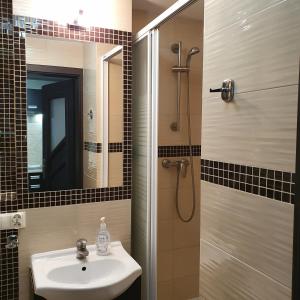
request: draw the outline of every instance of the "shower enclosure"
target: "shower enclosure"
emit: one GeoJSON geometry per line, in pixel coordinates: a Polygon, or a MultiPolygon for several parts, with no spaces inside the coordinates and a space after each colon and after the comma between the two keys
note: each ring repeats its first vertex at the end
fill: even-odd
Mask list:
{"type": "Polygon", "coordinates": [[[144,299],[154,300],[199,299],[200,211],[200,150],[201,128],[202,44],[202,9],[200,1],[176,1],[176,3],[137,34],[133,47],[133,174],[132,249],[133,255],[143,268],[142,289],[144,299]]]}

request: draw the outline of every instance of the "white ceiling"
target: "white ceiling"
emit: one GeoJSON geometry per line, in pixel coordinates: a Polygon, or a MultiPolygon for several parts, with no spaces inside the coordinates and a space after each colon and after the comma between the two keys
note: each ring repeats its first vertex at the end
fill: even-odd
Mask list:
{"type": "MultiPolygon", "coordinates": [[[[133,9],[137,9],[147,11],[147,12],[159,14],[176,2],[178,2],[174,0],[133,0],[133,9]]],[[[204,2],[203,0],[199,0],[199,5],[196,4],[199,9],[191,9],[187,8],[186,10],[181,13],[181,15],[192,19],[203,20],[203,8],[204,2]]]]}

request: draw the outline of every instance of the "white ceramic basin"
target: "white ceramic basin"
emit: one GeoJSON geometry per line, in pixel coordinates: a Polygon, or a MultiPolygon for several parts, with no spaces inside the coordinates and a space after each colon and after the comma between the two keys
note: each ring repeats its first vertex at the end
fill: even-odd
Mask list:
{"type": "Polygon", "coordinates": [[[89,256],[84,260],[78,260],[76,257],[76,249],[74,248],[35,254],[31,256],[31,263],[35,293],[49,300],[111,300],[122,294],[140,276],[142,272],[141,268],[129,254],[123,248],[121,242],[111,242],[111,254],[107,256],[97,256],[95,245],[88,246],[89,256]]]}

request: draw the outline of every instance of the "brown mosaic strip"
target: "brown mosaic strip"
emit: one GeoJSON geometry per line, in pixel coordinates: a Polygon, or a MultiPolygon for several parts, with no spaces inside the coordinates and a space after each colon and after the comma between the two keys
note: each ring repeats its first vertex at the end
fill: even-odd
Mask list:
{"type": "Polygon", "coordinates": [[[51,21],[24,17],[16,16],[14,20],[15,68],[16,88],[18,92],[16,94],[16,114],[17,168],[17,199],[19,208],[32,207],[43,207],[57,205],[64,205],[78,203],[124,199],[131,198],[131,125],[132,121],[131,116],[131,83],[132,79],[131,52],[131,33],[122,31],[92,27],[88,29],[82,28],[74,28],[63,26],[51,21]],[[75,190],[52,192],[44,192],[28,193],[26,136],[27,131],[26,116],[26,70],[25,51],[26,33],[45,36],[58,37],[73,40],[97,42],[109,43],[119,45],[123,45],[123,84],[123,134],[124,138],[123,155],[123,186],[116,188],[108,188],[81,190],[75,190]]]}
{"type": "Polygon", "coordinates": [[[102,145],[101,143],[87,142],[85,140],[84,145],[84,150],[97,153],[101,153],[102,151],[102,145]]]}
{"type": "Polygon", "coordinates": [[[0,193],[0,202],[15,200],[16,198],[16,193],[14,192],[7,192],[5,193],[0,193]]]}
{"type": "MultiPolygon", "coordinates": [[[[17,209],[16,194],[12,192],[16,190],[16,158],[15,151],[16,147],[15,142],[15,115],[14,92],[14,62],[12,20],[12,1],[2,0],[0,3],[0,95],[1,99],[0,104],[0,213],[10,212],[17,209]]],[[[11,234],[17,234],[17,230],[0,230],[0,300],[19,300],[18,271],[18,249],[6,249],[6,244],[7,236],[11,234]]]]}
{"type": "Polygon", "coordinates": [[[123,151],[123,147],[122,143],[109,143],[108,151],[111,153],[121,152],[123,151]]]}
{"type": "Polygon", "coordinates": [[[23,16],[14,16],[14,26],[17,27],[26,33],[34,34],[51,37],[55,37],[73,40],[86,41],[92,42],[113,44],[120,45],[127,45],[131,42],[131,38],[132,34],[129,32],[111,29],[96,27],[91,27],[87,28],[76,26],[67,26],[59,24],[56,22],[49,20],[35,18],[23,16]]]}
{"type": "Polygon", "coordinates": [[[0,300],[19,300],[18,281],[18,248],[12,249],[6,249],[7,237],[12,234],[17,235],[17,230],[1,230],[0,233],[0,300]]]}
{"type": "MultiPolygon", "coordinates": [[[[190,154],[190,149],[189,145],[170,145],[166,146],[158,146],[158,157],[172,157],[189,156],[190,154]]],[[[191,149],[192,153],[192,156],[201,156],[201,145],[192,145],[191,149]]]]}
{"type": "Polygon", "coordinates": [[[258,195],[285,202],[294,204],[295,192],[295,173],[292,173],[249,166],[228,163],[201,159],[201,179],[213,183],[258,195]]]}
{"type": "Polygon", "coordinates": [[[45,207],[78,204],[91,203],[103,201],[109,201],[127,199],[131,199],[131,190],[129,186],[127,189],[123,186],[120,187],[101,188],[93,189],[79,189],[55,191],[39,192],[29,193],[27,199],[22,204],[23,209],[28,208],[45,207]]]}
{"type": "MultiPolygon", "coordinates": [[[[97,153],[101,153],[102,151],[102,144],[100,143],[88,142],[84,142],[84,150],[97,153]]],[[[108,152],[112,153],[115,152],[122,152],[123,150],[123,144],[121,143],[109,143],[108,146],[108,152]]]]}
{"type": "Polygon", "coordinates": [[[12,20],[11,6],[9,1],[1,1],[0,4],[0,80],[0,95],[1,99],[0,104],[0,177],[0,192],[7,192],[14,191],[16,186],[16,181],[15,170],[16,166],[15,161],[15,124],[14,89],[14,84],[13,43],[12,20]]]}

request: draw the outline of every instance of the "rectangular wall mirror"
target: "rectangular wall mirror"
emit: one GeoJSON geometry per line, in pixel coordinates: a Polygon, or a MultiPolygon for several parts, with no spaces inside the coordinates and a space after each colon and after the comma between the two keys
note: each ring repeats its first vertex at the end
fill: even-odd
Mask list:
{"type": "Polygon", "coordinates": [[[123,59],[122,46],[99,43],[53,38],[35,35],[26,35],[27,93],[27,118],[28,172],[29,191],[33,192],[123,186],[123,155],[122,151],[123,139],[123,59]]]}

